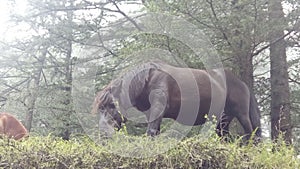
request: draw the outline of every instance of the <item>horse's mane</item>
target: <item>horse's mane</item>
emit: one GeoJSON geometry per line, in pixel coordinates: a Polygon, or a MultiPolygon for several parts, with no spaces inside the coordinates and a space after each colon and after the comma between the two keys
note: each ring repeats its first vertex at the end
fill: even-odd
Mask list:
{"type": "Polygon", "coordinates": [[[111,93],[112,87],[121,88],[125,86],[123,85],[130,85],[131,88],[135,89],[129,94],[134,95],[138,93],[132,93],[135,92],[141,91],[149,77],[149,75],[150,71],[155,69],[156,70],[161,69],[163,62],[157,61],[152,61],[137,66],[134,68],[123,72],[122,75],[110,82],[104,89],[97,93],[97,94],[93,103],[92,114],[96,114],[101,104],[102,105],[103,105],[107,103],[111,103],[113,98],[112,99],[111,93]]]}
{"type": "Polygon", "coordinates": [[[111,91],[110,93],[110,87],[109,85],[107,86],[101,91],[97,93],[92,106],[92,110],[91,113],[93,114],[97,114],[98,110],[101,104],[102,105],[106,103],[108,103],[112,101],[112,99],[110,95],[111,91]]]}
{"type": "MultiPolygon", "coordinates": [[[[132,76],[147,76],[147,72],[148,74],[150,70],[157,69],[155,70],[161,69],[163,62],[159,61],[150,61],[152,62],[148,62],[138,65],[132,69],[125,71],[122,74],[119,78],[120,79],[124,80],[123,81],[131,77],[132,76]]],[[[129,67],[132,68],[132,66],[129,67]]]]}

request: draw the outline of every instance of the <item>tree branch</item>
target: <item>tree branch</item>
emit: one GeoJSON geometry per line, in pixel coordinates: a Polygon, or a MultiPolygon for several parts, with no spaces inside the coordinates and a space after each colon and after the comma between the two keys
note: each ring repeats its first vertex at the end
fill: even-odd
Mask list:
{"type": "Polygon", "coordinates": [[[288,78],[290,83],[291,82],[298,84],[299,85],[300,85],[300,81],[298,81],[294,79],[293,79],[290,77],[288,78]]]}
{"type": "MultiPolygon", "coordinates": [[[[230,41],[229,40],[228,36],[226,34],[224,29],[218,24],[216,24],[213,22],[216,28],[219,29],[219,30],[223,36],[224,40],[225,39],[227,43],[230,47],[233,47],[230,41]]],[[[219,20],[216,13],[215,9],[213,5],[213,1],[211,0],[206,0],[206,1],[209,5],[214,17],[215,18],[218,23],[219,21],[219,20]]]]}
{"type": "Polygon", "coordinates": [[[122,11],[121,11],[119,7],[115,1],[115,0],[110,1],[112,2],[117,9],[116,13],[117,12],[120,13],[122,15],[129,21],[140,31],[142,31],[142,30],[136,22],[122,11]]]}
{"type": "Polygon", "coordinates": [[[289,32],[278,38],[267,45],[266,45],[260,49],[255,51],[252,55],[252,57],[257,55],[263,51],[268,48],[272,45],[283,39],[292,33],[294,30],[290,30],[289,32]]]}
{"type": "Polygon", "coordinates": [[[3,84],[8,87],[7,89],[3,90],[0,94],[2,96],[7,94],[13,91],[14,90],[20,91],[17,87],[21,86],[23,84],[29,80],[30,78],[29,77],[25,79],[26,80],[20,81],[18,82],[13,85],[3,84]]]}

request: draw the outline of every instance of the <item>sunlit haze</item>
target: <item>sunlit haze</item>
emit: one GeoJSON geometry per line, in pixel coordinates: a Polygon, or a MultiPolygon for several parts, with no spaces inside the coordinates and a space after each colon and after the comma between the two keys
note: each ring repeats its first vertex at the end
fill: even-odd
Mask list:
{"type": "MultiPolygon", "coordinates": [[[[1,36],[6,35],[6,31],[9,29],[8,26],[9,17],[10,9],[8,2],[9,1],[2,1],[4,0],[0,1],[0,32],[1,36]]],[[[16,5],[13,9],[13,12],[19,14],[25,14],[27,1],[25,0],[15,0],[16,5]]]]}

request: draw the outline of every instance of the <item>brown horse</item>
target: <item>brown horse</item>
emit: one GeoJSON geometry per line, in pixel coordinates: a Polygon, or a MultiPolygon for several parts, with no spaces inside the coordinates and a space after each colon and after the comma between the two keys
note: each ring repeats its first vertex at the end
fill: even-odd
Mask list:
{"type": "Polygon", "coordinates": [[[103,90],[98,93],[95,99],[92,112],[99,113],[100,118],[99,123],[100,131],[110,136],[114,132],[114,128],[120,129],[122,123],[126,122],[127,119],[131,117],[129,109],[134,108],[145,114],[145,121],[148,125],[147,130],[147,134],[153,136],[160,133],[160,125],[163,118],[170,118],[175,120],[182,124],[190,126],[196,125],[200,125],[206,122],[207,117],[213,117],[213,114],[217,119],[217,133],[220,137],[228,133],[229,124],[235,116],[244,128],[246,138],[248,139],[254,130],[257,137],[261,136],[260,114],[255,97],[245,84],[229,71],[218,69],[204,71],[196,69],[175,67],[161,62],[148,62],[128,72],[124,75],[114,80],[103,90]]]}
{"type": "Polygon", "coordinates": [[[19,140],[29,135],[26,129],[19,120],[18,121],[15,117],[8,113],[1,113],[0,116],[0,135],[17,140],[19,140]]]}

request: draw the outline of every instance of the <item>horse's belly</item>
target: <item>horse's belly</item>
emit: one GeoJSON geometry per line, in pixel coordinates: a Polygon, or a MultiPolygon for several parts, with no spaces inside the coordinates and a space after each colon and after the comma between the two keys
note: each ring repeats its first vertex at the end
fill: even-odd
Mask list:
{"type": "Polygon", "coordinates": [[[171,106],[167,113],[166,113],[164,117],[169,118],[171,118],[184,125],[192,126],[197,125],[201,125],[205,123],[206,121],[206,115],[209,110],[209,107],[205,106],[199,107],[199,109],[197,109],[193,108],[189,110],[188,108],[182,109],[180,107],[180,103],[176,104],[178,105],[171,106]],[[202,110],[204,111],[199,111],[202,110]]]}
{"type": "Polygon", "coordinates": [[[175,120],[181,124],[189,126],[193,126],[200,125],[204,124],[206,122],[206,118],[204,117],[197,117],[199,118],[194,118],[196,119],[192,120],[188,118],[179,118],[175,120]]]}

